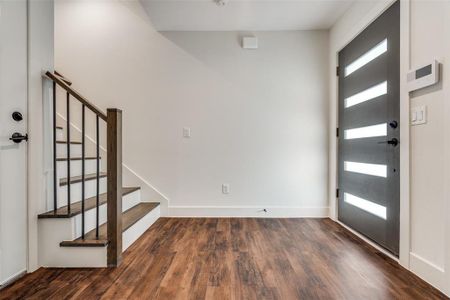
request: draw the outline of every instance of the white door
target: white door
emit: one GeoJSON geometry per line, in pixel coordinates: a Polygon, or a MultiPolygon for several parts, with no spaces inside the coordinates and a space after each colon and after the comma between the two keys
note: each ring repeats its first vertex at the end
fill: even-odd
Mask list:
{"type": "Polygon", "coordinates": [[[22,135],[26,134],[27,126],[27,5],[26,0],[0,0],[0,286],[15,278],[27,269],[27,169],[27,141],[16,143],[10,139],[13,134],[22,135]],[[15,114],[16,121],[12,118],[15,111],[22,115],[21,121],[19,114],[15,114]]]}

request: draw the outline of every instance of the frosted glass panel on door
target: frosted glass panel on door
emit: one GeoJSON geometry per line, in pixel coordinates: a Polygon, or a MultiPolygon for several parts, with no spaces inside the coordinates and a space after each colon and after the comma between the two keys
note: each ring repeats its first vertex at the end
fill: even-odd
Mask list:
{"type": "Polygon", "coordinates": [[[387,167],[386,165],[376,164],[363,163],[346,161],[344,163],[344,169],[345,171],[358,173],[375,176],[383,177],[387,177],[387,167]]]}
{"type": "Polygon", "coordinates": [[[345,67],[345,76],[347,76],[351,74],[364,66],[381,55],[387,51],[388,46],[387,39],[385,39],[380,43],[373,48],[345,67]]]}
{"type": "Polygon", "coordinates": [[[358,128],[348,129],[344,131],[344,138],[347,139],[354,139],[365,138],[382,136],[386,136],[387,134],[387,124],[385,123],[381,124],[363,127],[358,128]]]}
{"type": "Polygon", "coordinates": [[[348,193],[344,193],[344,201],[363,210],[379,217],[383,219],[386,219],[386,207],[367,200],[353,195],[348,193]]]}
{"type": "Polygon", "coordinates": [[[348,108],[353,106],[373,99],[383,95],[387,94],[387,81],[385,81],[365,90],[345,99],[345,108],[348,108]]]}

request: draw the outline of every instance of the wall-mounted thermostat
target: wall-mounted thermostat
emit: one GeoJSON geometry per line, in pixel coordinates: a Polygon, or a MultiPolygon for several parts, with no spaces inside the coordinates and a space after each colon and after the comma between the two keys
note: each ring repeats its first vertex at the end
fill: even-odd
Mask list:
{"type": "Polygon", "coordinates": [[[433,85],[439,82],[439,61],[435,60],[428,64],[418,67],[413,70],[409,71],[407,75],[407,83],[408,91],[410,92],[429,86],[433,85]]]}

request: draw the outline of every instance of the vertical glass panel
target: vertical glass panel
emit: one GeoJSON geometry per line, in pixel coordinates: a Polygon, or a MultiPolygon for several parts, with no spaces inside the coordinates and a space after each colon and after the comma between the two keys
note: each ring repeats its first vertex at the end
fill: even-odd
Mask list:
{"type": "Polygon", "coordinates": [[[364,54],[347,66],[345,68],[345,76],[347,76],[351,74],[362,67],[378,57],[387,51],[387,39],[386,39],[382,41],[382,42],[378,44],[373,48],[364,54]]]}
{"type": "Polygon", "coordinates": [[[347,108],[361,103],[375,98],[380,96],[383,95],[387,94],[387,81],[383,82],[363,91],[345,99],[345,108],[347,108]]]}
{"type": "Polygon", "coordinates": [[[387,165],[362,163],[345,161],[344,164],[344,170],[349,172],[353,172],[370,175],[382,177],[387,177],[387,165]]]}
{"type": "Polygon", "coordinates": [[[386,207],[372,202],[362,198],[353,195],[348,193],[344,193],[344,201],[363,210],[381,218],[385,220],[386,220],[386,207]]]}
{"type": "Polygon", "coordinates": [[[344,138],[347,139],[355,139],[373,137],[382,136],[386,136],[387,134],[387,123],[383,123],[385,124],[381,124],[370,126],[357,128],[345,130],[344,133],[344,138]]]}

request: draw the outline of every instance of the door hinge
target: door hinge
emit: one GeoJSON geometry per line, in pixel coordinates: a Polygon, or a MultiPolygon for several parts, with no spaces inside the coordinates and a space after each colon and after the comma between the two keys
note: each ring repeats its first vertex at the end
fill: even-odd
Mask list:
{"type": "Polygon", "coordinates": [[[339,188],[337,188],[336,191],[336,198],[339,198],[339,188]]]}
{"type": "Polygon", "coordinates": [[[336,128],[336,137],[339,138],[339,128],[336,128]]]}
{"type": "Polygon", "coordinates": [[[338,65],[336,68],[336,76],[339,76],[340,71],[340,67],[338,65]]]}

